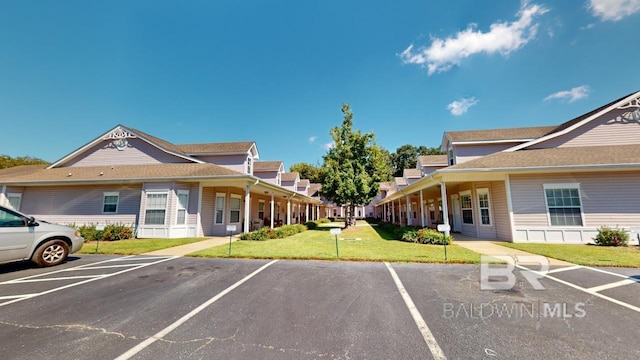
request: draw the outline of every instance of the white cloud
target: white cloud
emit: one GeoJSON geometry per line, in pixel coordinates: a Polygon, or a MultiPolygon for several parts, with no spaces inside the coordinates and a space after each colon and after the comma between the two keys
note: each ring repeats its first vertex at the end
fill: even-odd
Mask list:
{"type": "Polygon", "coordinates": [[[453,116],[459,116],[467,112],[470,107],[478,103],[478,101],[474,96],[469,98],[464,98],[458,101],[454,101],[447,106],[453,116]]]}
{"type": "Polygon", "coordinates": [[[555,99],[567,100],[570,103],[574,102],[580,99],[587,97],[590,91],[588,86],[582,85],[584,86],[575,87],[570,90],[560,91],[552,94],[546,97],[544,101],[555,99]]]}
{"type": "Polygon", "coordinates": [[[333,142],[325,143],[323,146],[327,151],[333,148],[334,146],[335,148],[335,143],[332,141],[333,142]]]}
{"type": "Polygon", "coordinates": [[[490,25],[490,31],[484,33],[476,29],[477,24],[470,24],[467,29],[461,31],[451,37],[444,39],[432,37],[432,44],[427,48],[414,49],[413,43],[399,55],[404,63],[420,65],[427,68],[429,76],[437,72],[445,72],[449,70],[455,65],[459,65],[460,61],[472,55],[481,53],[490,54],[498,53],[505,56],[527,44],[531,39],[535,38],[539,26],[533,19],[548,12],[547,8],[537,5],[530,5],[525,1],[516,15],[517,19],[513,22],[497,22],[490,25]]]}
{"type": "Polygon", "coordinates": [[[617,21],[627,16],[640,12],[640,0],[588,0],[588,7],[594,17],[600,18],[603,21],[617,21]]]}
{"type": "Polygon", "coordinates": [[[315,141],[317,138],[317,136],[312,136],[307,140],[311,143],[315,142],[315,141]]]}

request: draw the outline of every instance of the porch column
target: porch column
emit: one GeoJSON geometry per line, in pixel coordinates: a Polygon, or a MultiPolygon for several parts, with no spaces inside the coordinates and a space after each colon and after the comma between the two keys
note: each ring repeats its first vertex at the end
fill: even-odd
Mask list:
{"type": "Polygon", "coordinates": [[[247,185],[245,190],[244,219],[244,227],[243,232],[247,234],[250,230],[250,225],[251,221],[250,216],[250,187],[251,186],[247,185]]]}
{"type": "Polygon", "coordinates": [[[411,226],[412,224],[411,211],[410,202],[410,198],[408,194],[406,197],[406,212],[407,226],[411,226]]]}
{"type": "Polygon", "coordinates": [[[426,227],[425,207],[424,205],[423,192],[424,191],[420,190],[420,194],[421,218],[421,226],[422,228],[426,227]]]}
{"type": "MultiPolygon", "coordinates": [[[[443,182],[441,185],[442,208],[443,212],[443,223],[446,225],[450,225],[449,222],[448,212],[447,199],[446,184],[443,182]]],[[[450,231],[446,231],[444,236],[448,236],[450,235],[450,231]]]]}
{"type": "Polygon", "coordinates": [[[391,205],[391,215],[392,223],[395,223],[395,204],[392,200],[391,205]]]}
{"type": "Polygon", "coordinates": [[[200,237],[201,235],[204,236],[204,231],[200,231],[202,230],[202,215],[201,217],[202,209],[202,196],[203,188],[202,183],[199,183],[199,188],[197,202],[196,226],[196,237],[200,237]]]}
{"type": "Polygon", "coordinates": [[[316,214],[316,220],[319,220],[321,216],[320,209],[320,205],[317,205],[316,207],[316,211],[315,216],[316,214]]]}
{"type": "Polygon", "coordinates": [[[398,212],[399,222],[401,226],[403,225],[402,216],[402,208],[401,199],[398,199],[398,212]]]}
{"type": "Polygon", "coordinates": [[[298,224],[300,223],[301,215],[301,207],[300,202],[298,202],[297,219],[296,223],[298,224]]]}
{"type": "Polygon", "coordinates": [[[291,224],[291,201],[288,197],[287,202],[287,215],[286,224],[289,225],[291,224]]]}
{"type": "Polygon", "coordinates": [[[272,192],[271,196],[270,205],[270,228],[273,229],[274,227],[274,195],[272,192]]]}
{"type": "Polygon", "coordinates": [[[307,202],[305,205],[305,221],[309,221],[309,205],[307,202]]]}

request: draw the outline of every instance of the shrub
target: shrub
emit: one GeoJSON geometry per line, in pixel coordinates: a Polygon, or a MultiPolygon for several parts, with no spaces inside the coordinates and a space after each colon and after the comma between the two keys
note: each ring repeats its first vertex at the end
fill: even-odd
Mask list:
{"type": "Polygon", "coordinates": [[[86,224],[81,226],[77,226],[74,224],[71,226],[77,229],[85,240],[86,241],[92,241],[101,240],[103,231],[101,230],[97,230],[95,224],[86,224]]]}
{"type": "Polygon", "coordinates": [[[446,245],[452,244],[453,238],[450,236],[446,236],[442,233],[436,230],[428,228],[424,228],[417,231],[418,241],[423,244],[446,245]]]}
{"type": "Polygon", "coordinates": [[[606,226],[603,226],[598,229],[598,233],[593,239],[596,245],[601,246],[626,246],[629,240],[629,233],[623,229],[615,228],[617,229],[612,229],[606,226]]]}
{"type": "Polygon", "coordinates": [[[317,228],[318,224],[316,221],[309,221],[304,224],[309,230],[313,230],[317,228]]]}
{"type": "Polygon", "coordinates": [[[273,229],[268,227],[264,227],[255,231],[248,233],[244,233],[240,235],[240,240],[264,241],[270,239],[280,239],[288,237],[307,230],[307,226],[300,224],[294,225],[285,225],[281,227],[273,229]]]}
{"type": "Polygon", "coordinates": [[[410,230],[405,232],[402,234],[401,239],[403,241],[410,242],[414,243],[419,242],[418,232],[415,230],[410,230]]]}
{"type": "Polygon", "coordinates": [[[402,240],[405,233],[409,232],[417,230],[416,229],[416,228],[409,226],[405,226],[401,227],[395,226],[396,227],[392,230],[392,234],[395,239],[402,240]]]}
{"type": "Polygon", "coordinates": [[[132,228],[126,225],[122,224],[110,224],[105,226],[101,236],[100,240],[105,241],[113,241],[129,239],[133,238],[133,232],[132,228]]]}
{"type": "Polygon", "coordinates": [[[318,224],[329,223],[332,221],[326,218],[321,218],[315,221],[318,224]]]}

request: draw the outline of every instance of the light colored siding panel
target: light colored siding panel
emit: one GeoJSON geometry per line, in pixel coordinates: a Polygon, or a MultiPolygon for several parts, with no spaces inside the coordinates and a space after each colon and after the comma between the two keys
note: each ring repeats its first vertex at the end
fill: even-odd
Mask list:
{"type": "Polygon", "coordinates": [[[546,148],[569,147],[588,146],[617,145],[640,144],[640,124],[628,116],[630,108],[621,110],[615,110],[578,128],[571,132],[548,141],[537,144],[531,148],[546,148]]]}
{"type": "Polygon", "coordinates": [[[119,150],[112,146],[110,141],[104,141],[87,150],[80,156],[62,165],[66,167],[98,166],[105,165],[138,165],[168,163],[184,163],[189,161],[169,154],[139,139],[129,139],[130,146],[123,150],[119,150]]]}
{"type": "Polygon", "coordinates": [[[492,219],[495,227],[496,239],[510,241],[512,236],[511,231],[506,193],[506,187],[504,182],[496,181],[491,183],[492,219]]]}
{"type": "Polygon", "coordinates": [[[246,173],[246,166],[247,154],[242,155],[220,155],[200,156],[196,159],[215,164],[233,170],[243,173],[246,173]]]}
{"type": "Polygon", "coordinates": [[[514,215],[514,226],[529,226],[544,227],[548,226],[548,218],[546,208],[545,197],[542,185],[545,182],[552,182],[542,177],[514,175],[510,176],[512,203],[514,215]]]}
{"type": "Polygon", "coordinates": [[[21,211],[38,218],[52,222],[65,224],[74,223],[78,225],[87,224],[107,224],[120,223],[133,225],[138,223],[138,218],[140,202],[140,185],[124,185],[109,186],[107,185],[95,186],[36,187],[24,188],[21,211]],[[119,192],[119,201],[117,214],[102,214],[104,192],[119,192]]]}
{"type": "Polygon", "coordinates": [[[456,157],[456,163],[459,164],[484,156],[501,151],[516,145],[520,143],[502,143],[500,144],[490,144],[468,145],[456,145],[454,149],[454,153],[456,157]]]}
{"type": "Polygon", "coordinates": [[[277,184],[277,171],[263,171],[259,172],[254,172],[254,176],[273,184],[277,184]]]}
{"type": "Polygon", "coordinates": [[[202,228],[205,236],[211,236],[213,233],[214,211],[215,205],[215,193],[214,188],[208,187],[203,187],[201,216],[202,228]]]}

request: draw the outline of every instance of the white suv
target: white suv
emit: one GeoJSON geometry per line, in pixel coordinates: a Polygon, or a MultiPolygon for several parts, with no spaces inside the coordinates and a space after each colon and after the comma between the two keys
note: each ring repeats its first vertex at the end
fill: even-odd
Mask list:
{"type": "Polygon", "coordinates": [[[40,220],[36,221],[34,218],[16,211],[0,206],[0,263],[24,260],[30,260],[40,266],[51,266],[63,263],[69,254],[81,250],[84,240],[76,229],[61,225],[53,224],[40,220]]]}

